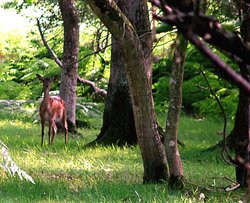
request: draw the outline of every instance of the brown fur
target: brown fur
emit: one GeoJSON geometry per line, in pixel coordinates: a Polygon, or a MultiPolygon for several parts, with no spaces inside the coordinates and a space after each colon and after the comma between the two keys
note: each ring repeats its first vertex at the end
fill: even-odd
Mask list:
{"type": "Polygon", "coordinates": [[[44,135],[45,123],[48,122],[49,126],[49,134],[48,132],[49,138],[49,144],[53,144],[54,138],[57,131],[57,128],[56,123],[61,123],[64,128],[65,134],[65,144],[67,144],[68,138],[68,131],[66,113],[66,109],[64,101],[59,97],[58,96],[52,97],[49,96],[49,91],[51,83],[56,79],[54,78],[46,78],[41,76],[37,74],[37,77],[43,84],[44,97],[41,103],[39,113],[41,120],[42,134],[42,138],[41,145],[43,145],[44,141],[44,135]],[[52,138],[51,135],[51,131],[52,133],[52,138]]]}

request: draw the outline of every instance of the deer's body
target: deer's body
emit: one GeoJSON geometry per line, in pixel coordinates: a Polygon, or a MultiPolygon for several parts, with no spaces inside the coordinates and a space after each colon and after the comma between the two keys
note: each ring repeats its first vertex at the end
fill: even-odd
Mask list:
{"type": "Polygon", "coordinates": [[[42,138],[41,145],[43,145],[44,141],[44,135],[45,123],[48,122],[49,126],[49,144],[53,144],[55,133],[56,135],[57,129],[56,123],[61,123],[64,129],[65,137],[65,144],[67,144],[68,138],[68,131],[66,115],[66,109],[64,101],[58,96],[49,96],[49,92],[51,83],[56,79],[54,78],[45,78],[37,74],[37,77],[43,84],[44,97],[41,103],[39,113],[41,120],[42,134],[42,138]],[[51,134],[52,132],[52,136],[51,138],[51,134]]]}

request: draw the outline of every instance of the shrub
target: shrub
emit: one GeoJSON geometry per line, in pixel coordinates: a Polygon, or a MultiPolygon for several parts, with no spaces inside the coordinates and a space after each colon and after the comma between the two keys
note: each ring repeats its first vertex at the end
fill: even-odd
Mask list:
{"type": "Polygon", "coordinates": [[[5,100],[22,100],[30,98],[31,92],[29,88],[20,84],[17,83],[13,81],[8,81],[4,82],[0,82],[0,87],[1,85],[0,92],[0,99],[5,100]]]}

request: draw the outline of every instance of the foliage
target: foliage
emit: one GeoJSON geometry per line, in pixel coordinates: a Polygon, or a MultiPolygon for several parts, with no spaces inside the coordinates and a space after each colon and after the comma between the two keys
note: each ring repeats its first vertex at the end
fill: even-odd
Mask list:
{"type": "MultiPolygon", "coordinates": [[[[205,74],[212,88],[212,89],[220,100],[225,110],[228,117],[232,119],[234,116],[237,107],[238,99],[238,91],[235,86],[227,82],[223,79],[224,75],[218,70],[204,57],[196,50],[192,47],[189,47],[187,56],[187,60],[185,64],[185,69],[183,87],[183,99],[182,103],[184,112],[201,116],[210,116],[222,116],[221,111],[217,102],[214,97],[213,97],[206,81],[201,73],[202,70],[205,74]]],[[[169,96],[168,92],[169,84],[169,80],[171,68],[172,58],[167,58],[159,61],[158,63],[154,64],[153,81],[153,86],[155,102],[159,109],[159,106],[166,107],[168,103],[169,96]]],[[[222,58],[231,65],[236,68],[237,66],[230,61],[224,56],[220,54],[221,59],[222,58]]]]}
{"type": "MultiPolygon", "coordinates": [[[[105,51],[101,51],[97,53],[96,54],[93,50],[98,49],[100,48],[95,47],[93,44],[94,37],[90,35],[90,31],[91,31],[93,36],[93,32],[96,32],[96,30],[93,31],[93,27],[85,26],[85,28],[81,33],[81,40],[82,38],[79,54],[79,66],[78,71],[80,76],[91,81],[95,82],[96,85],[100,88],[107,89],[108,80],[110,72],[109,69],[109,62],[111,57],[111,53],[110,47],[105,47],[105,51]]],[[[95,101],[96,99],[89,86],[78,85],[77,90],[77,92],[79,97],[84,97],[86,102],[87,101],[95,101]]]]}
{"type": "MultiPolygon", "coordinates": [[[[60,74],[61,70],[51,57],[51,55],[42,43],[35,24],[33,28],[26,36],[14,34],[6,35],[0,39],[0,61],[2,62],[0,65],[0,81],[14,81],[27,89],[28,94],[23,94],[23,99],[30,99],[39,98],[41,91],[41,87],[37,81],[35,75],[38,73],[42,75],[49,76],[60,74]]],[[[93,54],[93,43],[94,37],[93,33],[97,32],[100,25],[99,21],[93,18],[93,14],[89,12],[89,7],[82,3],[78,2],[82,21],[84,18],[84,23],[81,27],[80,40],[79,65],[79,75],[84,78],[92,80],[101,88],[107,88],[107,84],[109,75],[108,62],[110,59],[110,51],[104,52],[97,54],[93,54]]],[[[63,33],[61,17],[57,1],[12,1],[5,4],[5,8],[14,8],[23,15],[30,19],[32,24],[35,18],[39,18],[46,39],[50,46],[60,59],[62,58],[63,44],[63,33]]],[[[77,90],[79,96],[85,96],[87,101],[95,99],[88,87],[80,85],[77,90]]],[[[3,99],[12,99],[14,96],[6,94],[3,99]]],[[[56,83],[52,90],[59,89],[59,83],[56,83]]],[[[105,36],[107,33],[103,32],[105,36]]]]}
{"type": "MultiPolygon", "coordinates": [[[[25,36],[21,36],[14,34],[4,35],[0,40],[0,59],[2,63],[0,65],[0,81],[2,85],[0,99],[34,99],[40,97],[41,91],[41,86],[34,75],[38,73],[46,76],[50,76],[60,74],[60,70],[42,43],[35,26],[30,33],[25,36]],[[7,91],[11,88],[12,91],[7,91]]],[[[226,111],[228,117],[232,118],[236,109],[238,92],[233,86],[223,81],[223,74],[213,68],[211,64],[196,50],[192,47],[189,48],[185,70],[183,89],[183,108],[185,112],[193,114],[204,115],[221,115],[218,105],[211,94],[203,77],[200,73],[200,68],[205,72],[213,89],[221,101],[226,111]]],[[[95,82],[98,87],[107,89],[109,75],[110,47],[103,49],[105,45],[110,44],[110,39],[107,32],[96,18],[93,18],[93,14],[89,12],[89,7],[81,2],[77,2],[79,10],[84,21],[81,25],[80,40],[79,65],[79,75],[84,78],[95,82]],[[94,54],[98,49],[100,52],[94,54]]],[[[4,6],[11,8],[15,7],[17,10],[31,19],[38,17],[42,25],[42,29],[49,44],[60,59],[62,57],[63,45],[63,34],[61,18],[58,6],[56,1],[46,1],[12,1],[4,6]],[[34,13],[25,12],[27,8],[33,8],[34,13]],[[44,12],[37,12],[40,8],[44,12]]],[[[154,64],[153,83],[153,87],[156,109],[167,110],[169,94],[168,95],[169,77],[171,69],[173,51],[173,46],[169,44],[175,35],[173,30],[161,41],[161,46],[158,42],[153,53],[162,56],[167,54],[167,58],[163,58],[154,64]]],[[[231,3],[220,1],[208,1],[207,4],[200,3],[201,8],[207,8],[207,12],[215,15],[223,22],[223,26],[231,30],[237,29],[236,12],[235,8],[231,3]],[[222,9],[224,12],[217,12],[222,9]]],[[[77,86],[77,92],[79,97],[84,97],[84,101],[100,101],[93,93],[89,87],[81,84],[77,86]]],[[[59,81],[52,86],[52,90],[59,89],[59,81]]],[[[222,54],[221,57],[229,62],[222,54]]],[[[160,38],[165,35],[161,34],[160,38]]],[[[232,66],[236,66],[230,62],[232,66]]]]}
{"type": "Polygon", "coordinates": [[[82,127],[88,128],[92,128],[101,127],[101,123],[98,125],[93,126],[91,121],[100,119],[101,117],[102,119],[103,111],[103,104],[99,103],[100,104],[96,103],[84,102],[85,99],[81,98],[78,98],[77,102],[76,111],[76,118],[77,116],[76,122],[78,128],[84,128],[82,127]]]}
{"type": "Polygon", "coordinates": [[[156,106],[164,106],[166,102],[169,98],[169,92],[170,72],[172,63],[171,59],[164,59],[166,58],[159,60],[158,62],[153,64],[153,79],[152,77],[153,87],[152,86],[153,91],[154,99],[156,106]]]}
{"type": "Polygon", "coordinates": [[[203,12],[205,9],[206,13],[207,13],[211,15],[216,16],[217,20],[218,18],[220,22],[224,22],[230,20],[235,20],[237,19],[239,14],[238,11],[236,4],[237,1],[219,1],[209,0],[203,2],[201,7],[203,7],[203,12]]]}
{"type": "Polygon", "coordinates": [[[15,35],[12,33],[2,36],[0,44],[0,48],[2,55],[2,62],[0,65],[0,82],[2,87],[0,91],[1,94],[0,99],[24,99],[37,98],[40,93],[40,91],[37,87],[36,77],[35,76],[36,73],[52,75],[54,74],[58,74],[60,71],[54,61],[43,55],[44,49],[37,35],[36,36],[34,32],[26,35],[28,38],[22,34],[16,33],[15,35]]]}
{"type": "Polygon", "coordinates": [[[1,100],[8,99],[15,100],[20,100],[25,99],[30,97],[31,95],[30,89],[27,87],[17,83],[13,81],[8,81],[4,82],[0,82],[1,89],[0,90],[0,98],[1,100]]]}

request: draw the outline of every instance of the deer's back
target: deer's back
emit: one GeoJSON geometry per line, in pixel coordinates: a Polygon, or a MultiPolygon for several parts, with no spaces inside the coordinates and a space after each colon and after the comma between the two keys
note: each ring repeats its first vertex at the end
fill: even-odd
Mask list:
{"type": "Polygon", "coordinates": [[[52,96],[48,98],[50,99],[49,100],[47,105],[46,106],[44,99],[42,102],[40,108],[40,117],[47,121],[54,119],[56,121],[60,121],[62,119],[64,111],[65,111],[65,104],[63,100],[58,96],[52,96]]]}

